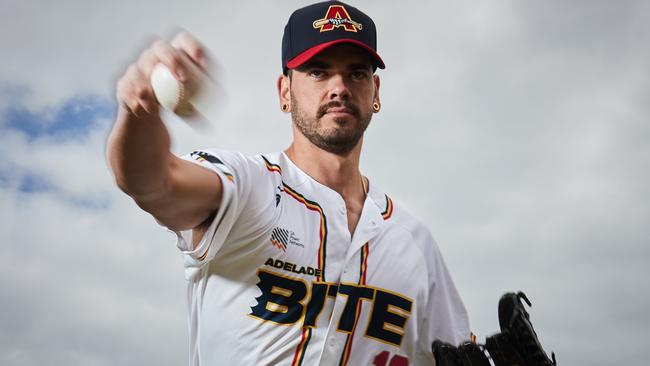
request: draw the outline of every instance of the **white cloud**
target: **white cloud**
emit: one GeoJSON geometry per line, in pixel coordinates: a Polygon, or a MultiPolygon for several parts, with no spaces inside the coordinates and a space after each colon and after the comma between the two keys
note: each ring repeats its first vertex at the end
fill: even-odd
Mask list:
{"type": "MultiPolygon", "coordinates": [[[[483,6],[468,2],[399,2],[379,1],[361,5],[379,24],[379,51],[389,67],[381,74],[383,111],[375,117],[366,138],[362,169],[378,185],[429,223],[440,245],[468,307],[475,330],[482,336],[498,331],[496,304],[502,291],[524,289],[533,301],[532,318],[545,344],[557,352],[561,364],[606,365],[620,363],[603,343],[624,350],[626,365],[643,365],[650,354],[633,339],[641,339],[650,322],[644,311],[650,304],[645,274],[650,252],[647,247],[649,139],[648,27],[648,5],[641,1],[570,3],[525,3],[507,1],[483,6]],[[628,334],[624,344],[617,334],[628,334]]],[[[6,310],[0,316],[0,362],[4,365],[69,364],[184,364],[187,340],[182,267],[172,239],[115,188],[102,156],[108,122],[103,115],[92,130],[73,139],[47,135],[31,136],[0,121],[0,207],[3,213],[0,235],[4,250],[0,260],[1,307],[6,310]],[[28,193],[19,190],[22,177],[36,173],[50,188],[28,193]],[[81,206],[84,200],[107,202],[107,206],[81,206]]],[[[282,149],[289,141],[288,119],[279,112],[274,83],[280,71],[280,36],[289,12],[305,1],[226,3],[135,2],[11,2],[1,4],[0,21],[9,31],[0,36],[0,48],[11,51],[0,69],[0,111],[21,106],[40,117],[79,95],[95,94],[110,101],[118,74],[156,34],[164,36],[180,25],[194,33],[217,55],[227,102],[212,131],[198,133],[172,117],[168,121],[177,153],[214,145],[250,153],[282,149]]]]}

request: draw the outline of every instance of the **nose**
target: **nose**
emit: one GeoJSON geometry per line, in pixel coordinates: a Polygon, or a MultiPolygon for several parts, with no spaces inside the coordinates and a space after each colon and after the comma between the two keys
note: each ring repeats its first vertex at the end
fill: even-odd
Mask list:
{"type": "Polygon", "coordinates": [[[329,85],[329,99],[332,100],[338,99],[342,99],[346,100],[350,98],[351,92],[347,84],[344,76],[340,73],[336,73],[330,77],[328,87],[329,85]]]}

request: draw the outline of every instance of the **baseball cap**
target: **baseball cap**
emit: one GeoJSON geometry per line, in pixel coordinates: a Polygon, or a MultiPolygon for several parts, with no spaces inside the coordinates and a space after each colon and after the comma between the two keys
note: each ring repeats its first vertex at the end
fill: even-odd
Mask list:
{"type": "Polygon", "coordinates": [[[285,27],[282,42],[282,58],[283,74],[287,74],[288,70],[296,68],[327,48],[336,44],[345,43],[356,45],[368,52],[374,67],[384,69],[386,65],[376,51],[376,28],[372,19],[356,8],[339,1],[325,1],[298,9],[292,13],[285,27]]]}

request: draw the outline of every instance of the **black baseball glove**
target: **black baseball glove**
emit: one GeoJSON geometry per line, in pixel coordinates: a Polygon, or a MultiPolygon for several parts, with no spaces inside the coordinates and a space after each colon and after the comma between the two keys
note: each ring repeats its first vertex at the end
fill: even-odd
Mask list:
{"type": "Polygon", "coordinates": [[[495,366],[557,366],[554,352],[550,360],[541,345],[533,328],[527,313],[521,300],[531,307],[531,303],[523,292],[507,293],[500,298],[498,310],[501,332],[487,338],[484,347],[471,342],[466,342],[457,347],[440,341],[435,341],[432,346],[437,366],[491,366],[490,359],[495,366]],[[486,355],[485,350],[489,354],[490,358],[486,355]]]}

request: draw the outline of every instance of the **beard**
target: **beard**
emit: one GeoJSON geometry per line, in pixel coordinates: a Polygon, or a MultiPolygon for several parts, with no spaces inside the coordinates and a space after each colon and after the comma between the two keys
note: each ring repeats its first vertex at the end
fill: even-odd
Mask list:
{"type": "Polygon", "coordinates": [[[359,142],[369,124],[372,117],[372,112],[362,115],[358,107],[351,103],[344,101],[334,101],[324,104],[319,107],[315,116],[310,116],[302,109],[292,93],[291,94],[292,118],[293,122],[300,131],[312,144],[325,151],[338,155],[345,155],[351,151],[359,142]],[[334,107],[346,107],[356,119],[356,123],[348,118],[335,118],[336,127],[328,128],[323,128],[321,118],[326,115],[328,109],[334,107]]]}

